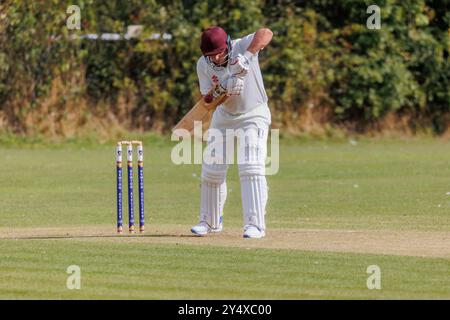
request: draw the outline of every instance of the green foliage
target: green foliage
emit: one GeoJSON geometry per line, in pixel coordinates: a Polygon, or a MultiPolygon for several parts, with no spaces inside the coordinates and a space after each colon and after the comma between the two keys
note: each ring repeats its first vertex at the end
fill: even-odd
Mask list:
{"type": "Polygon", "coordinates": [[[66,29],[67,3],[59,0],[46,1],[7,0],[0,5],[0,125],[17,132],[66,134],[64,128],[49,130],[53,123],[74,122],[81,128],[92,119],[114,119],[128,128],[168,130],[189,109],[198,97],[196,62],[200,55],[199,44],[201,29],[211,25],[222,25],[234,39],[251,33],[261,27],[270,27],[274,33],[273,42],[260,55],[264,78],[275,120],[280,125],[295,126],[304,111],[327,108],[332,114],[326,121],[359,123],[362,127],[382,119],[389,113],[413,115],[416,121],[425,121],[436,133],[447,129],[450,110],[449,14],[448,1],[430,0],[381,0],[376,2],[381,9],[381,30],[370,30],[366,27],[367,7],[373,3],[369,0],[317,0],[307,1],[271,0],[229,1],[203,0],[164,1],[150,0],[110,1],[78,0],[76,4],[81,8],[81,30],[66,29]],[[173,36],[171,41],[101,41],[73,40],[71,36],[92,33],[125,33],[127,25],[143,24],[143,38],[155,33],[169,33],[173,36]]]}

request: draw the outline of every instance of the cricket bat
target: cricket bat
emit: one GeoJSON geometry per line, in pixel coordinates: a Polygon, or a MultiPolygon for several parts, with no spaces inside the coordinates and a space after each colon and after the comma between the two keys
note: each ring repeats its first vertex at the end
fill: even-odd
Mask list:
{"type": "Polygon", "coordinates": [[[209,103],[207,103],[203,96],[191,109],[177,124],[172,130],[173,131],[179,129],[184,129],[192,133],[194,128],[194,121],[200,121],[204,122],[209,120],[208,117],[210,115],[210,111],[215,109],[219,105],[225,101],[227,97],[226,93],[224,93],[209,103]]]}

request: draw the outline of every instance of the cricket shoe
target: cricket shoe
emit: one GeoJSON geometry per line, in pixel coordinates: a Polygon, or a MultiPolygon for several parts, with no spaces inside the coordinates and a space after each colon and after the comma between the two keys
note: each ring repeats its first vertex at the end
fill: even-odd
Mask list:
{"type": "Polygon", "coordinates": [[[243,235],[244,238],[256,238],[254,239],[262,238],[265,236],[265,232],[258,229],[258,228],[254,226],[250,226],[246,228],[243,235]]]}
{"type": "Polygon", "coordinates": [[[214,229],[209,226],[206,222],[200,222],[200,223],[196,225],[191,228],[191,232],[199,236],[204,236],[208,234],[209,233],[216,233],[222,231],[222,224],[220,224],[219,228],[214,229]]]}

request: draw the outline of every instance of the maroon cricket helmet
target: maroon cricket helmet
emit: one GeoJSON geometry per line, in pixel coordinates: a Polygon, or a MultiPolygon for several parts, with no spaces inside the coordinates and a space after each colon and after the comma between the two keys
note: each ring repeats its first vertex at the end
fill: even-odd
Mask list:
{"type": "Polygon", "coordinates": [[[215,55],[221,53],[227,49],[229,45],[230,39],[225,30],[218,26],[214,26],[208,28],[203,31],[201,38],[201,42],[200,47],[203,55],[208,56],[215,55]]]}

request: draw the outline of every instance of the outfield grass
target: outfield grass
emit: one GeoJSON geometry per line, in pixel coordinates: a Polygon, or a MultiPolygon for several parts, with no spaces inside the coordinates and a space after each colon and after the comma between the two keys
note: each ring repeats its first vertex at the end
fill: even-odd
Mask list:
{"type": "Polygon", "coordinates": [[[128,243],[101,243],[66,240],[23,240],[17,241],[5,240],[0,245],[2,256],[0,263],[1,271],[0,293],[2,298],[24,298],[67,299],[71,298],[120,299],[292,299],[330,299],[343,298],[355,299],[368,298],[373,299],[396,298],[450,298],[449,261],[444,259],[425,259],[409,257],[395,257],[359,254],[313,253],[290,250],[279,251],[260,249],[251,250],[231,248],[187,246],[183,245],[145,245],[138,242],[128,243]],[[81,270],[81,290],[68,290],[66,286],[67,270],[68,265],[78,265],[81,270]],[[367,266],[374,264],[381,268],[381,290],[367,290],[367,266]]]}
{"type": "MultiPolygon", "coordinates": [[[[143,243],[138,238],[122,243],[91,239],[2,239],[0,245],[0,298],[217,298],[221,299],[240,298],[256,299],[277,298],[295,299],[306,298],[450,298],[449,270],[450,260],[446,259],[282,250],[230,248],[186,245],[181,240],[179,245],[143,243]],[[82,290],[66,290],[65,283],[67,265],[78,264],[82,269],[82,290]],[[366,289],[366,267],[375,263],[382,268],[382,290],[366,289]]],[[[450,231],[450,143],[426,138],[409,140],[311,141],[283,141],[278,175],[268,177],[270,192],[267,219],[267,228],[314,229],[450,231]]],[[[113,233],[115,221],[115,165],[113,144],[70,143],[59,145],[19,143],[0,144],[0,228],[20,228],[92,226],[110,224],[113,233]]],[[[188,230],[198,217],[200,166],[175,166],[170,161],[171,143],[150,136],[145,140],[145,200],[147,225],[182,225],[188,230]]],[[[228,200],[225,209],[225,227],[241,227],[242,221],[239,184],[236,167],[229,169],[228,200]]]]}
{"type": "MultiPolygon", "coordinates": [[[[270,192],[267,221],[268,227],[367,229],[391,228],[395,229],[450,230],[450,183],[450,143],[426,139],[406,141],[375,141],[366,140],[354,145],[347,142],[327,142],[323,141],[295,143],[291,141],[282,145],[279,174],[268,177],[270,192]]],[[[0,147],[0,201],[1,205],[0,226],[21,227],[56,226],[66,226],[114,223],[115,211],[115,164],[113,145],[73,145],[66,146],[28,148],[0,147]]],[[[199,202],[200,165],[175,166],[170,161],[171,144],[145,144],[145,164],[146,212],[149,223],[191,224],[196,220],[199,202]]],[[[228,196],[224,218],[227,225],[240,226],[242,221],[239,184],[235,165],[228,173],[228,196]]]]}

